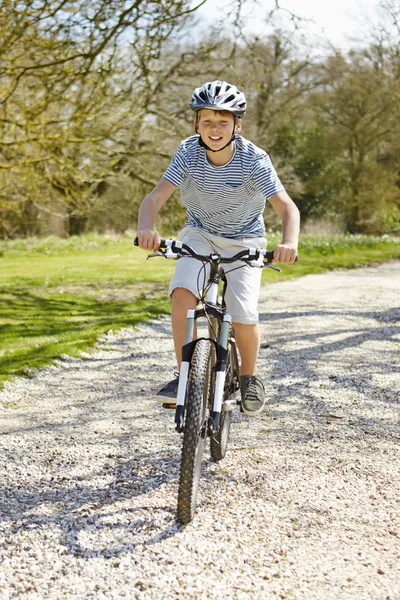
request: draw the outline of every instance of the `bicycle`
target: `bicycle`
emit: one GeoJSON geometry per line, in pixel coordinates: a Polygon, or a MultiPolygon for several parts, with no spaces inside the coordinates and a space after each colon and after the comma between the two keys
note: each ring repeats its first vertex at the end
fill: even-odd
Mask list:
{"type": "MultiPolygon", "coordinates": [[[[188,311],[185,343],[182,349],[182,358],[176,403],[175,418],[176,431],[183,434],[183,438],[178,495],[178,521],[184,524],[190,523],[194,516],[198,492],[202,458],[206,438],[210,437],[210,455],[215,462],[224,459],[228,445],[232,411],[235,405],[241,405],[241,401],[237,397],[237,393],[240,389],[240,370],[232,320],[225,308],[226,274],[230,273],[221,266],[239,261],[257,268],[269,267],[279,271],[278,267],[272,264],[273,251],[248,248],[227,259],[214,252],[208,256],[198,254],[189,246],[180,241],[170,240],[161,240],[160,249],[146,258],[161,256],[170,259],[189,257],[202,262],[204,275],[203,283],[198,282],[200,307],[188,311]],[[208,337],[193,338],[197,319],[206,317],[208,328],[208,337]],[[211,269],[207,278],[206,274],[206,264],[211,269]],[[224,284],[219,295],[220,283],[224,284]]],[[[137,237],[134,245],[138,245],[137,237]]]]}

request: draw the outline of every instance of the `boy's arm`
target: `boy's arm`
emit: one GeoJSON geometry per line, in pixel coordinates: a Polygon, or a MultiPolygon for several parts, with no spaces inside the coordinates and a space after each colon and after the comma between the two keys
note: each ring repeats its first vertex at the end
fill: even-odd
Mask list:
{"type": "Polygon", "coordinates": [[[300,223],[300,214],[298,209],[286,191],[282,191],[269,198],[269,200],[275,211],[282,218],[282,243],[276,246],[274,250],[274,259],[276,262],[289,264],[294,262],[296,257],[297,252],[300,223]]]}
{"type": "Polygon", "coordinates": [[[157,231],[153,229],[155,219],[158,213],[166,202],[177,188],[166,179],[162,178],[151,192],[145,197],[140,206],[139,210],[137,230],[137,235],[140,247],[146,250],[158,251],[160,244],[160,237],[157,231]]]}

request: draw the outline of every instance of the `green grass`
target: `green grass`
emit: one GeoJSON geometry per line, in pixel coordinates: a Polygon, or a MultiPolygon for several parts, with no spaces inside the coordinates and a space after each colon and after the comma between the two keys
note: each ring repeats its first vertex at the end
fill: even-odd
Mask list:
{"type": "Polygon", "coordinates": [[[141,296],[135,302],[117,301],[99,301],[95,298],[57,293],[48,294],[32,292],[22,289],[0,290],[0,333],[1,337],[0,358],[0,382],[12,375],[29,374],[29,369],[45,365],[64,354],[76,356],[94,344],[101,334],[111,329],[116,330],[122,327],[132,326],[169,311],[168,302],[164,299],[150,301],[141,296]]]}
{"type": "Polygon", "coordinates": [[[0,241],[0,286],[6,285],[41,286],[57,287],[70,284],[100,285],[106,283],[113,283],[118,285],[133,284],[143,281],[154,283],[164,282],[173,274],[174,266],[170,260],[161,266],[158,260],[146,261],[147,252],[133,247],[132,237],[90,236],[72,237],[67,240],[50,237],[48,247],[43,240],[38,240],[36,245],[33,240],[15,240],[8,242],[0,241]]]}
{"type": "MultiPolygon", "coordinates": [[[[302,236],[299,245],[299,261],[293,266],[281,266],[282,273],[278,274],[270,270],[263,274],[263,279],[294,278],[312,274],[317,274],[332,270],[357,268],[363,265],[375,264],[394,259],[400,259],[400,239],[387,236],[380,237],[357,235],[343,235],[339,236],[302,236]]],[[[275,237],[270,240],[272,246],[280,240],[275,237]]]]}
{"type": "MultiPolygon", "coordinates": [[[[0,384],[14,375],[30,376],[31,369],[46,365],[65,354],[76,356],[93,345],[102,333],[133,325],[169,312],[170,304],[165,292],[174,267],[174,262],[161,259],[145,260],[147,253],[134,247],[132,243],[133,236],[102,236],[92,234],[68,239],[50,238],[0,241],[0,384]]],[[[264,280],[273,281],[341,268],[352,268],[362,264],[375,263],[400,257],[400,240],[391,238],[375,238],[363,236],[346,236],[320,237],[303,237],[299,248],[300,260],[296,265],[283,267],[280,275],[270,270],[264,270],[264,280]]],[[[269,246],[273,247],[278,240],[277,236],[269,236],[269,246]]]]}

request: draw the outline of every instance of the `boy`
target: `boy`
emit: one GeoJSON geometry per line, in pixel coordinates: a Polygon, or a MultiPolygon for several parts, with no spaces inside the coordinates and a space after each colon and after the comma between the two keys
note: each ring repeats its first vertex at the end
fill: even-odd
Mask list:
{"type": "MultiPolygon", "coordinates": [[[[157,251],[160,243],[160,236],[153,226],[157,214],[174,191],[180,186],[183,203],[187,211],[188,221],[177,237],[205,256],[216,251],[225,256],[233,255],[246,247],[265,248],[265,231],[263,214],[267,198],[282,220],[283,240],[274,250],[274,260],[279,263],[294,263],[297,251],[299,230],[299,211],[284,189],[267,154],[249,141],[239,135],[246,110],[246,98],[236,87],[224,81],[213,81],[204,84],[193,92],[190,107],[195,113],[195,135],[182,142],[167,171],[151,193],[146,196],[140,206],[137,233],[140,248],[157,251]]],[[[257,307],[261,278],[261,269],[246,266],[227,274],[228,284],[226,296],[227,310],[232,317],[236,340],[241,358],[241,383],[242,409],[248,416],[261,413],[265,403],[264,385],[255,370],[259,347],[258,315],[257,307]]],[[[168,289],[172,299],[172,326],[176,356],[179,370],[181,359],[181,349],[185,341],[187,311],[197,306],[197,277],[201,264],[194,260],[183,258],[176,262],[176,271],[168,289]]],[[[159,390],[159,395],[169,398],[176,398],[178,377],[159,390]]],[[[175,404],[163,404],[172,408],[175,404]]]]}

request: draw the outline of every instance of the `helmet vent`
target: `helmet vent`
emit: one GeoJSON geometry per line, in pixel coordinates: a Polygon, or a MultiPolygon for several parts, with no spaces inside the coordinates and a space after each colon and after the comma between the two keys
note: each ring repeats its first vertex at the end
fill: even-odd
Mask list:
{"type": "Polygon", "coordinates": [[[208,82],[199,87],[194,90],[190,104],[191,109],[196,112],[203,109],[225,110],[230,112],[241,119],[244,117],[247,105],[244,94],[235,86],[224,81],[216,80],[217,81],[208,82]]]}

